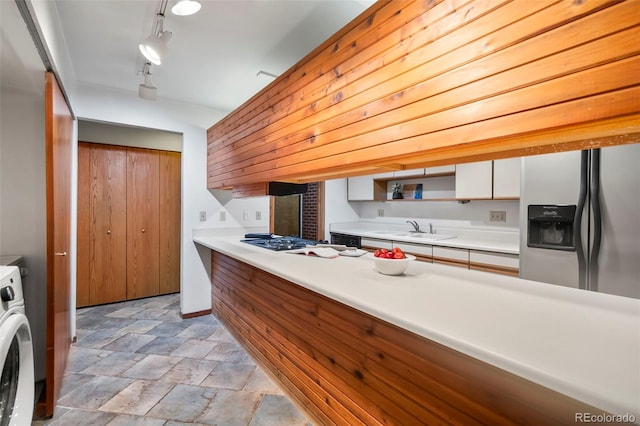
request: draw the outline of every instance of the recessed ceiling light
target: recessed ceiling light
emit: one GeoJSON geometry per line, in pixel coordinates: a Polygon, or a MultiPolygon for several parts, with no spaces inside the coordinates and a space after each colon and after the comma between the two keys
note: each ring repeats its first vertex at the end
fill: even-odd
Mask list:
{"type": "Polygon", "coordinates": [[[194,14],[200,10],[201,6],[200,2],[195,0],[180,0],[173,6],[171,10],[173,14],[180,16],[186,16],[194,14]]]}

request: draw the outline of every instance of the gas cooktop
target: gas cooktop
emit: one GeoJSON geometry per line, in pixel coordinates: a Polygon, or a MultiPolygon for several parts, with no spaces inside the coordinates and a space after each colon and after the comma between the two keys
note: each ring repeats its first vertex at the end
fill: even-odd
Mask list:
{"type": "Polygon", "coordinates": [[[304,239],[297,237],[288,236],[288,237],[258,238],[253,238],[241,240],[242,242],[264,248],[277,251],[297,249],[306,247],[308,245],[315,245],[319,242],[316,241],[304,239]]]}

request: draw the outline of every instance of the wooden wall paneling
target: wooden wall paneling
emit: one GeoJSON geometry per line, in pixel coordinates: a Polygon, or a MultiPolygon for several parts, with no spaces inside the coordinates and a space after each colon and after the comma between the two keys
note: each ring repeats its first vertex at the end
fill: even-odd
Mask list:
{"type": "MultiPolygon", "coordinates": [[[[370,40],[351,38],[340,40],[337,45],[353,45],[353,52],[343,50],[335,51],[327,49],[326,54],[331,64],[325,65],[326,70],[310,73],[303,89],[305,95],[299,98],[290,96],[283,99],[268,99],[272,103],[281,102],[269,113],[267,124],[279,119],[278,126],[270,126],[267,130],[274,133],[269,134],[262,129],[251,131],[259,137],[256,141],[251,135],[246,135],[242,145],[232,150],[217,150],[217,159],[219,166],[229,165],[246,157],[250,158],[261,153],[269,152],[273,144],[289,143],[307,139],[312,136],[306,128],[299,134],[291,134],[285,137],[290,126],[313,115],[314,123],[319,126],[326,116],[339,118],[348,109],[342,106],[345,101],[351,101],[350,95],[362,93],[363,86],[358,79],[370,76],[372,63],[381,68],[385,62],[391,62],[406,53],[402,46],[414,46],[415,41],[402,43],[426,26],[432,25],[452,12],[445,2],[433,5],[432,14],[428,15],[428,19],[423,19],[423,9],[414,5],[408,10],[400,10],[385,21],[385,31],[374,31],[370,40]],[[368,61],[365,54],[373,48],[384,58],[377,61],[368,61]],[[401,27],[405,20],[415,17],[411,27],[407,24],[401,27]],[[336,102],[336,96],[340,97],[340,103],[336,102]],[[339,78],[334,77],[339,73],[339,78]]],[[[485,7],[484,3],[475,8],[461,7],[453,13],[463,15],[470,19],[485,7]]],[[[322,133],[322,129],[314,128],[314,133],[322,133]]],[[[370,23],[364,28],[372,32],[370,23]]],[[[376,15],[374,19],[385,19],[385,17],[376,15]]],[[[408,1],[396,4],[409,5],[408,1]]],[[[439,26],[437,30],[447,31],[439,26]]],[[[227,135],[220,135],[223,141],[227,135]]]]}
{"type": "MultiPolygon", "coordinates": [[[[345,151],[337,149],[337,144],[348,144],[351,151],[368,145],[367,138],[385,139],[400,126],[410,134],[424,133],[466,124],[472,115],[477,121],[581,98],[597,91],[612,91],[627,84],[638,84],[637,79],[626,73],[637,75],[637,57],[580,72],[568,73],[562,76],[556,74],[551,77],[545,76],[545,70],[553,70],[557,73],[558,68],[573,66],[572,71],[586,66],[586,62],[601,61],[611,58],[615,58],[639,52],[635,40],[640,30],[633,28],[628,30],[583,46],[568,52],[564,52],[493,76],[440,94],[426,93],[427,99],[403,107],[401,116],[396,109],[379,114],[373,109],[360,111],[362,115],[375,116],[375,119],[361,120],[353,124],[325,132],[314,139],[313,145],[302,151],[304,141],[279,150],[280,155],[289,155],[290,160],[279,162],[282,166],[345,151]],[[531,79],[537,84],[486,99],[482,99],[486,94],[508,88],[509,81],[520,84],[531,79]],[[443,105],[456,104],[461,105],[446,111],[439,111],[443,105]],[[482,112],[478,114],[478,98],[482,103],[482,112]],[[606,49],[613,44],[620,49],[606,49]],[[303,151],[304,156],[295,154],[303,151]],[[525,77],[534,75],[535,79],[525,77]],[[363,135],[356,138],[352,135],[363,135]]],[[[441,79],[435,78],[432,85],[440,90],[457,83],[458,76],[447,75],[441,79]]],[[[253,167],[246,167],[247,174],[267,163],[263,162],[253,167]]],[[[466,75],[473,74],[469,69],[466,75]]]]}
{"type": "MultiPolygon", "coordinates": [[[[284,344],[288,337],[273,329],[260,318],[253,315],[246,315],[249,311],[257,308],[245,303],[243,299],[235,296],[238,292],[245,293],[238,286],[229,267],[234,268],[239,265],[228,266],[219,263],[218,275],[221,285],[217,290],[221,292],[217,298],[215,288],[213,300],[217,308],[227,313],[224,319],[228,319],[235,325],[234,330],[249,334],[261,333],[261,339],[252,341],[251,351],[261,355],[257,356],[269,365],[275,364],[280,374],[276,374],[280,382],[294,395],[305,411],[311,411],[316,418],[328,416],[334,419],[339,418],[350,424],[376,425],[381,423],[345,396],[336,399],[335,395],[341,395],[345,388],[336,386],[322,374],[330,374],[330,372],[319,373],[309,366],[309,361],[302,351],[295,347],[284,344]],[[321,409],[305,403],[307,399],[314,401],[321,409]],[[347,405],[351,404],[351,409],[346,408],[339,400],[345,400],[347,405]],[[318,388],[314,383],[323,383],[324,388],[318,388]],[[232,297],[224,297],[225,293],[232,297]]],[[[325,421],[320,424],[331,424],[325,421]]]]}
{"type": "Polygon", "coordinates": [[[44,405],[38,407],[38,411],[44,411],[44,416],[49,417],[53,415],[63,378],[71,342],[70,312],[72,308],[69,295],[71,290],[70,273],[70,244],[71,164],[73,136],[73,116],[53,73],[45,72],[45,146],[46,168],[46,220],[47,244],[46,323],[46,355],[44,405]]]}
{"type": "Polygon", "coordinates": [[[83,142],[79,142],[78,147],[78,178],[77,201],[78,210],[77,217],[77,249],[76,264],[77,268],[76,275],[76,307],[80,307],[90,306],[90,232],[91,228],[90,221],[90,204],[86,201],[90,200],[91,184],[90,159],[91,155],[91,145],[83,142]]]}
{"type": "MultiPolygon", "coordinates": [[[[384,0],[376,3],[370,8],[337,33],[339,40],[324,43],[310,53],[297,64],[276,80],[285,82],[285,84],[271,85],[264,93],[260,93],[254,96],[238,108],[238,117],[244,117],[248,121],[238,120],[225,120],[219,128],[225,144],[221,147],[232,144],[236,135],[247,136],[268,124],[267,117],[271,114],[270,107],[273,103],[289,98],[308,84],[328,73],[334,72],[334,63],[327,59],[340,57],[346,60],[351,56],[353,51],[357,51],[366,47],[382,36],[373,24],[378,21],[385,21],[399,15],[405,6],[411,3],[396,3],[397,8],[390,9],[382,7],[391,4],[391,0],[384,0]],[[341,37],[349,35],[349,40],[341,37]],[[353,28],[353,35],[349,32],[353,28]]],[[[399,18],[397,27],[402,25],[399,18]]],[[[333,80],[329,77],[326,84],[333,80]]],[[[439,0],[434,3],[439,3],[443,0],[439,0]]]]}
{"type": "Polygon", "coordinates": [[[91,150],[90,162],[91,182],[90,198],[84,201],[89,203],[91,227],[90,232],[90,299],[91,305],[109,303],[126,300],[127,288],[127,151],[124,147],[94,144],[91,150]]]}
{"type": "Polygon", "coordinates": [[[181,231],[181,156],[180,152],[160,151],[159,156],[160,165],[159,170],[160,187],[159,196],[159,294],[173,293],[180,291],[180,253],[181,231]]]}
{"type": "MultiPolygon", "coordinates": [[[[572,92],[576,86],[566,79],[560,93],[564,99],[548,100],[543,95],[552,92],[541,87],[531,88],[535,96],[528,97],[519,92],[511,97],[533,101],[529,108],[544,110],[560,102],[575,120],[557,124],[556,135],[561,139],[563,130],[575,137],[577,128],[583,130],[580,138],[568,141],[562,146],[546,144],[542,138],[554,123],[526,122],[527,116],[518,117],[524,126],[487,137],[475,128],[475,122],[500,118],[518,111],[523,104],[505,102],[505,98],[495,99],[493,104],[510,105],[515,109],[504,112],[483,107],[492,98],[574,73],[637,55],[629,41],[638,36],[631,30],[624,35],[616,33],[637,24],[638,8],[634,2],[527,2],[523,4],[475,1],[415,32],[416,22],[427,22],[450,3],[433,4],[432,9],[415,12],[423,4],[417,2],[402,2],[403,12],[414,10],[414,15],[400,14],[405,21],[397,28],[413,35],[392,51],[370,49],[368,63],[385,63],[382,67],[359,76],[341,68],[345,58],[333,63],[330,47],[347,40],[357,43],[356,29],[362,21],[353,24],[327,42],[308,57],[242,107],[208,130],[208,142],[213,145],[230,128],[239,129],[245,122],[256,128],[245,127],[235,134],[243,138],[220,143],[221,168],[209,162],[209,185],[213,187],[255,183],[274,179],[304,181],[307,174],[318,175],[334,169],[342,174],[368,164],[371,168],[389,161],[422,165],[463,160],[476,160],[473,155],[515,155],[561,149],[576,149],[581,141],[595,139],[602,143],[621,143],[613,131],[597,133],[590,120],[607,120],[627,114],[627,135],[638,129],[633,124],[639,107],[633,102],[634,91],[621,89],[638,84],[624,78],[633,75],[616,70],[617,86],[602,87],[608,80],[589,73],[581,76],[581,81],[588,81],[591,92],[572,92]],[[432,102],[454,118],[467,118],[459,130],[466,140],[435,137],[440,143],[412,144],[416,139],[439,132],[437,127],[425,130],[418,105],[410,106],[412,102],[429,102],[427,88],[442,86],[430,81],[437,77],[458,85],[448,89],[444,85],[441,93],[457,88],[468,96],[461,100],[451,92],[448,102],[432,102]],[[580,102],[568,102],[581,96],[594,98],[607,90],[620,97],[618,108],[596,112],[592,117],[583,115],[580,102]],[[304,96],[292,96],[293,85],[288,78],[312,62],[334,69],[337,73],[306,74],[295,83],[304,86],[304,96]],[[496,80],[499,72],[511,72],[512,78],[502,77],[503,86],[488,95],[464,86],[489,78],[496,80]],[[559,60],[556,66],[546,58],[575,48],[573,56],[584,59],[596,54],[591,63],[568,68],[559,60]],[[256,113],[247,111],[248,105],[267,105],[272,113],[267,127],[252,119],[256,113]],[[521,151],[500,142],[516,135],[530,136],[540,131],[540,138],[531,137],[521,151]],[[517,69],[535,61],[539,57],[538,69],[548,70],[547,76],[528,83],[523,78],[539,74],[517,69]],[[279,104],[278,92],[312,107],[303,115],[298,115],[291,101],[279,104]],[[326,97],[312,98],[311,84],[315,82],[326,91],[326,97]],[[628,39],[616,44],[613,37],[598,44],[598,39],[610,35],[628,39]],[[456,12],[483,9],[470,19],[456,12]],[[469,114],[450,110],[469,104],[469,114]],[[276,113],[287,110],[288,117],[279,120],[276,113]],[[402,53],[396,62],[391,59],[396,52],[402,53]],[[365,156],[355,155],[363,149],[369,149],[365,156]],[[330,146],[327,156],[319,149],[330,146]],[[446,31],[430,31],[439,25],[446,31]],[[475,116],[478,111],[494,115],[475,116]],[[438,161],[429,154],[439,152],[438,161]],[[332,78],[329,84],[319,78],[332,78]],[[599,45],[615,47],[603,50],[599,45]],[[388,113],[387,118],[377,116],[388,113]]],[[[381,40],[390,33],[381,28],[393,17],[377,18],[396,9],[396,4],[380,4],[373,19],[367,21],[369,33],[381,32],[381,40]]],[[[362,63],[362,56],[352,61],[362,63]]],[[[358,56],[350,51],[348,58],[358,56]]]]}
{"type": "MultiPolygon", "coordinates": [[[[490,89],[489,93],[500,90],[506,90],[506,82],[512,81],[521,84],[525,76],[534,76],[536,79],[544,81],[545,75],[540,76],[541,72],[545,70],[551,70],[557,74],[557,68],[563,66],[567,68],[566,63],[571,64],[578,60],[585,62],[585,58],[588,63],[599,62],[603,62],[599,57],[592,58],[589,53],[594,54],[593,52],[611,56],[609,57],[618,58],[625,55],[625,53],[617,50],[613,51],[602,47],[593,47],[589,45],[587,46],[582,46],[568,58],[566,52],[555,56],[557,64],[545,62],[541,64],[536,64],[538,69],[527,69],[520,71],[516,78],[509,78],[509,76],[498,75],[493,77],[495,84],[486,85],[484,81],[476,84],[479,88],[487,87],[490,89]]],[[[427,99],[433,106],[429,108],[419,103],[412,106],[413,113],[406,111],[401,115],[397,114],[393,111],[387,115],[398,121],[401,116],[403,120],[418,116],[418,114],[433,112],[433,107],[439,108],[443,105],[447,105],[453,102],[464,103],[465,96],[486,96],[481,93],[476,95],[477,91],[472,87],[463,87],[458,90],[461,93],[452,93],[448,94],[447,99],[431,98],[427,99]]],[[[471,69],[466,70],[467,66],[462,68],[459,72],[453,73],[448,79],[453,81],[447,85],[443,82],[434,81],[429,87],[437,87],[446,90],[451,83],[456,84],[460,84],[460,76],[469,76],[467,78],[473,78],[478,74],[471,69]]],[[[358,126],[357,134],[365,134],[364,123],[371,123],[378,128],[383,128],[388,127],[394,123],[385,121],[384,117],[376,116],[376,120],[362,120],[351,126],[347,126],[339,130],[344,133],[348,127],[358,126]]],[[[513,66],[508,62],[503,65],[504,60],[502,62],[492,58],[490,62],[486,61],[480,63],[476,68],[484,70],[488,69],[487,73],[495,73],[490,66],[492,64],[498,64],[504,68],[508,69],[513,66]]],[[[633,41],[637,34],[637,30],[635,30],[625,36],[619,36],[625,43],[623,44],[628,50],[638,52],[637,45],[633,41]]],[[[524,52],[514,56],[513,49],[508,49],[500,54],[511,60],[510,58],[528,58],[533,54],[534,50],[530,52],[523,48],[527,46],[517,46],[524,52]]],[[[339,138],[332,137],[328,132],[315,138],[313,142],[313,148],[322,145],[324,140],[334,140],[339,138]]],[[[551,41],[545,45],[552,46],[555,52],[562,49],[562,43],[558,48],[558,43],[551,43],[554,39],[555,33],[545,35],[551,41]]],[[[592,77],[582,75],[576,78],[582,81],[589,81],[606,82],[610,81],[605,78],[601,78],[597,80],[592,77]]],[[[318,152],[317,149],[309,149],[305,151],[309,157],[325,155],[323,152],[318,152]]],[[[501,97],[494,103],[511,109],[512,103],[505,102],[501,97]]],[[[513,97],[518,96],[519,99],[537,99],[529,94],[520,94],[516,93],[513,97]]],[[[453,116],[457,118],[467,118],[469,114],[452,111],[453,116]]],[[[556,93],[546,88],[537,87],[533,90],[543,93],[556,93]]],[[[606,46],[611,45],[612,40],[600,40],[598,46],[606,46]]],[[[583,32],[581,34],[586,34],[585,39],[595,38],[599,34],[593,35],[593,31],[589,32],[583,32]]],[[[569,88],[581,87],[583,85],[573,85],[568,82],[562,86],[565,90],[569,88]]],[[[408,132],[414,134],[418,132],[420,127],[424,128],[421,123],[415,122],[416,129],[408,132]]],[[[623,85],[626,80],[627,74],[623,72],[621,66],[619,75],[623,80],[623,85]]],[[[364,136],[360,139],[362,145],[367,146],[370,142],[364,136]]],[[[366,110],[367,117],[371,117],[377,114],[372,110],[366,110]]],[[[403,96],[397,98],[399,103],[409,94],[403,91],[403,96]]],[[[351,149],[358,148],[360,145],[354,145],[353,141],[349,141],[351,149]]],[[[580,28],[574,25],[564,29],[566,30],[580,28]]],[[[607,28],[607,25],[593,25],[598,28],[607,28]]],[[[335,148],[335,146],[328,147],[329,155],[335,148]]],[[[576,69],[580,69],[586,65],[576,64],[576,69]]],[[[529,43],[529,46],[535,47],[539,52],[539,46],[529,43]]],[[[280,150],[278,153],[287,154],[287,150],[280,150]]],[[[574,34],[568,34],[568,39],[573,39],[574,34]]],[[[584,94],[578,93],[573,97],[578,97],[584,94]]],[[[487,112],[489,108],[482,108],[483,112],[487,112]]],[[[366,133],[366,137],[371,137],[371,133],[366,133]]],[[[594,89],[589,85],[584,85],[592,90],[594,89]]],[[[617,46],[617,40],[612,42],[617,46]]],[[[418,75],[424,75],[425,70],[418,75]]],[[[365,115],[361,110],[359,115],[365,115]]],[[[573,69],[569,69],[569,71],[565,70],[565,74],[573,69]]],[[[477,108],[474,104],[470,108],[477,108]]],[[[548,52],[541,52],[544,54],[550,53],[548,52]]],[[[630,26],[630,21],[626,23],[630,26]]],[[[389,133],[393,130],[389,128],[389,133]]],[[[245,173],[250,170],[245,169],[245,173]]],[[[602,90],[607,88],[598,88],[602,90]]],[[[564,93],[560,90],[558,93],[564,93]]],[[[428,93],[425,95],[434,95],[428,93]]],[[[485,117],[477,117],[481,119],[485,117]]],[[[315,128],[318,128],[317,123],[315,128]]]]}
{"type": "MultiPolygon", "coordinates": [[[[428,15],[421,9],[414,11],[410,18],[416,16],[412,21],[399,28],[408,16],[398,14],[394,19],[398,20],[393,28],[394,32],[384,38],[379,33],[375,44],[363,52],[354,52],[354,58],[342,57],[345,62],[339,64],[340,78],[334,79],[330,73],[314,80],[304,89],[305,95],[299,105],[286,104],[279,108],[285,111],[284,115],[272,114],[269,118],[271,122],[279,118],[278,127],[269,135],[269,142],[282,146],[309,138],[309,131],[304,128],[301,132],[286,134],[297,127],[297,123],[313,115],[314,124],[314,134],[322,134],[327,129],[333,129],[353,120],[346,114],[355,115],[352,119],[356,121],[369,117],[372,111],[353,111],[353,107],[365,105],[373,100],[384,99],[398,91],[398,87],[386,87],[378,86],[375,91],[367,89],[391,78],[397,73],[406,71],[408,61],[407,48],[429,43],[435,38],[452,30],[442,23],[443,18],[455,14],[456,28],[473,19],[478,15],[485,13],[488,7],[496,7],[489,2],[481,2],[475,6],[463,5],[452,11],[447,3],[441,3],[433,7],[428,15]],[[368,51],[372,49],[377,58],[364,64],[353,59],[364,54],[373,55],[368,51]],[[329,127],[332,120],[335,121],[334,127],[329,127]],[[321,77],[323,84],[317,85],[321,77]],[[340,97],[340,102],[336,102],[336,96],[340,97]],[[430,31],[422,31],[427,26],[430,31]]],[[[259,132],[261,144],[250,144],[251,138],[245,136],[243,146],[231,151],[218,153],[217,160],[220,166],[233,164],[233,160],[242,160],[245,156],[249,158],[269,151],[270,144],[265,145],[264,132],[259,132]],[[227,162],[223,161],[228,157],[232,158],[227,162]],[[246,154],[239,158],[240,153],[246,154]],[[251,147],[251,152],[245,153],[251,147]]],[[[415,83],[423,81],[425,71],[421,72],[415,83]]],[[[463,44],[468,40],[457,37],[454,42],[463,44]]],[[[406,98],[404,91],[396,101],[400,102],[406,98]]],[[[358,42],[358,48],[365,47],[358,42]]],[[[447,49],[453,48],[449,42],[447,49]]],[[[431,43],[428,51],[432,52],[431,43]]],[[[335,63],[340,58],[333,58],[335,63]]],[[[403,84],[407,85],[406,77],[403,84]]],[[[282,100],[287,102],[291,98],[282,100]]]]}
{"type": "MultiPolygon", "coordinates": [[[[281,282],[270,275],[257,273],[254,286],[244,296],[252,301],[253,308],[263,305],[263,309],[256,310],[256,315],[263,314],[270,305],[279,305],[281,314],[268,316],[269,328],[278,330],[287,337],[287,341],[299,348],[303,348],[301,352],[322,366],[322,370],[317,373],[328,381],[346,382],[348,386],[341,390],[349,399],[361,400],[358,408],[364,408],[365,412],[386,423],[393,419],[403,424],[415,424],[421,422],[432,423],[441,421],[443,413],[451,410],[448,404],[423,389],[407,387],[398,389],[394,379],[369,369],[367,360],[363,353],[354,349],[351,344],[331,336],[335,332],[327,329],[320,329],[314,317],[309,318],[308,313],[320,311],[318,304],[307,306],[301,303],[306,297],[287,297],[289,293],[284,289],[280,291],[274,290],[281,282]],[[413,399],[417,393],[423,399],[429,399],[434,410],[430,411],[413,399]],[[305,336],[310,327],[315,329],[313,336],[305,336]],[[265,291],[265,285],[269,290],[265,291]]],[[[473,422],[471,418],[461,413],[449,417],[460,423],[469,424],[473,422]]]]}
{"type": "Polygon", "coordinates": [[[466,424],[506,424],[510,423],[555,424],[573,422],[576,412],[593,412],[594,408],[389,324],[223,255],[214,252],[212,258],[213,275],[212,300],[215,313],[270,373],[276,377],[313,419],[323,424],[428,424],[443,423],[466,424]]]}
{"type": "Polygon", "coordinates": [[[133,299],[155,295],[159,294],[159,155],[158,151],[136,148],[127,148],[127,299],[133,299]]]}

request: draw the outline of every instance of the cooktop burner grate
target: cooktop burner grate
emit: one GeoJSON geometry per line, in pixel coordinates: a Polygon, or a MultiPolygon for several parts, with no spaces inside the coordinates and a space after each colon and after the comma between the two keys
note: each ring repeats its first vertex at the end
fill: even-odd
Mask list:
{"type": "Polygon", "coordinates": [[[245,243],[246,243],[271,250],[277,251],[297,249],[306,247],[308,245],[314,245],[318,242],[316,241],[309,240],[296,237],[276,237],[278,238],[262,239],[261,238],[255,239],[250,239],[240,240],[245,243]]]}

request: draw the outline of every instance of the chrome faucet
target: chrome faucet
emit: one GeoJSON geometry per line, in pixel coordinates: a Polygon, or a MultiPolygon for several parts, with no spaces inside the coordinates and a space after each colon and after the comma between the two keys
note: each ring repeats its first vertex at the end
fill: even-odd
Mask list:
{"type": "Polygon", "coordinates": [[[412,232],[419,233],[424,232],[419,229],[419,223],[418,225],[417,221],[412,221],[408,220],[405,222],[411,224],[414,229],[414,230],[410,232],[412,232]]]}
{"type": "MultiPolygon", "coordinates": [[[[418,225],[417,221],[412,221],[408,220],[405,222],[411,224],[414,229],[415,230],[409,232],[413,233],[427,233],[424,231],[420,230],[419,223],[418,225]]],[[[433,228],[432,223],[429,223],[429,234],[433,234],[433,228]]]]}

